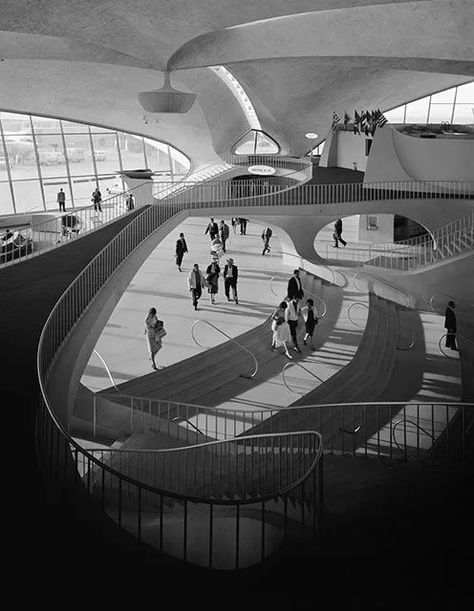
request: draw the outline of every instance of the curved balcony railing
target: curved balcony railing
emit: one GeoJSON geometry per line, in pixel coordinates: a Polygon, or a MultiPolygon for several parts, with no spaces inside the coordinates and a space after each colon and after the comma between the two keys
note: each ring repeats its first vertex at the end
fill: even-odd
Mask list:
{"type": "MultiPolygon", "coordinates": [[[[208,407],[163,400],[120,395],[120,404],[128,406],[135,415],[136,431],[144,431],[151,421],[151,430],[163,433],[185,443],[194,442],[188,427],[179,427],[175,431],[170,425],[170,420],[175,417],[184,418],[194,423],[206,437],[216,439],[231,439],[241,435],[281,432],[306,429],[320,431],[324,441],[324,451],[329,454],[340,453],[364,456],[382,456],[404,461],[426,456],[426,449],[430,450],[430,460],[442,461],[453,456],[455,449],[460,459],[466,456],[468,433],[474,422],[474,403],[460,402],[367,402],[311,405],[238,410],[208,407]],[[412,434],[408,428],[404,433],[402,451],[394,442],[392,431],[395,423],[404,419],[411,419],[427,430],[433,438],[429,440],[412,434]]],[[[112,402],[118,395],[112,394],[108,397],[112,402]]],[[[102,407],[99,403],[99,419],[102,407]]],[[[396,436],[400,446],[400,434],[396,436]]]]}
{"type": "Polygon", "coordinates": [[[298,394],[303,395],[307,393],[302,393],[297,391],[290,387],[286,379],[286,372],[289,367],[293,366],[297,366],[309,373],[312,377],[316,379],[321,383],[325,382],[321,378],[306,367],[301,364],[302,363],[293,362],[292,363],[288,363],[283,366],[282,371],[282,377],[285,385],[289,391],[298,394]]]}
{"type": "MultiPolygon", "coordinates": [[[[408,332],[409,336],[409,341],[408,345],[404,346],[397,345],[397,349],[406,351],[410,350],[414,347],[415,343],[415,338],[414,334],[411,329],[403,325],[399,325],[404,331],[408,332]]],[[[354,307],[363,307],[370,311],[369,307],[366,303],[360,302],[355,302],[349,306],[348,311],[348,317],[351,323],[360,328],[365,328],[353,320],[351,313],[354,307]]],[[[388,318],[385,314],[374,310],[374,313],[378,316],[382,316],[388,318]]]]}
{"type": "Polygon", "coordinates": [[[258,362],[254,354],[236,340],[223,331],[218,327],[212,323],[204,319],[201,319],[194,322],[191,327],[191,334],[192,338],[196,345],[204,349],[209,349],[206,347],[199,343],[195,336],[194,331],[195,327],[199,324],[204,323],[220,333],[237,346],[245,352],[250,355],[253,361],[254,365],[254,369],[251,374],[240,374],[240,378],[241,377],[248,379],[254,378],[258,371],[258,362]]]}
{"type": "MultiPolygon", "coordinates": [[[[127,527],[141,540],[142,526],[153,524],[153,534],[160,533],[160,540],[166,535],[173,539],[176,534],[176,521],[165,522],[163,511],[169,496],[166,492],[160,493],[112,469],[89,454],[72,438],[58,417],[48,390],[48,381],[53,367],[69,337],[100,291],[124,261],[163,223],[184,210],[242,206],[242,200],[232,199],[226,202],[209,198],[202,201],[188,201],[177,196],[161,201],[159,205],[144,207],[127,226],[114,237],[109,243],[85,268],[63,294],[51,312],[42,331],[38,347],[37,366],[41,395],[36,424],[36,447],[40,463],[50,479],[62,486],[83,490],[84,484],[88,490],[92,481],[99,482],[95,498],[105,506],[106,501],[113,506],[112,514],[123,527],[127,527]],[[78,470],[79,457],[84,457],[87,467],[95,466],[100,474],[97,480],[92,478],[93,468],[88,468],[84,483],[78,470]],[[146,492],[155,495],[152,512],[148,512],[149,505],[144,503],[146,492]],[[122,503],[125,489],[134,490],[129,503],[122,503]],[[110,488],[117,491],[107,497],[110,488]]],[[[307,185],[270,196],[258,196],[244,200],[246,206],[279,205],[295,205],[309,201],[316,204],[364,201],[375,201],[383,197],[416,199],[426,196],[426,187],[417,182],[419,190],[401,191],[402,183],[389,183],[378,190],[357,184],[352,191],[350,185],[307,185]]],[[[224,438],[228,438],[228,421],[234,427],[234,435],[244,433],[246,426],[264,427],[281,426],[275,433],[281,433],[287,425],[294,428],[288,432],[296,432],[292,408],[286,408],[283,415],[279,412],[267,422],[272,410],[268,410],[260,423],[255,423],[256,412],[239,414],[239,421],[235,416],[238,411],[224,413],[215,410],[213,415],[198,408],[195,413],[180,414],[178,406],[172,417],[183,416],[191,420],[208,435],[207,428],[193,417],[204,413],[209,422],[215,418],[216,434],[223,434],[216,429],[224,422],[224,438]],[[287,418],[288,422],[278,422],[281,418],[287,418]]],[[[307,414],[306,422],[319,419],[319,429],[324,424],[321,420],[325,412],[319,405],[297,415],[307,414]]],[[[182,498],[183,520],[178,527],[179,532],[187,533],[189,512],[191,501],[182,498]]],[[[266,542],[265,518],[268,500],[261,498],[260,515],[262,541],[266,542]]],[[[331,405],[329,422],[334,424],[333,417],[339,417],[343,422],[347,406],[335,412],[331,405]]],[[[367,436],[361,450],[368,452],[367,438],[369,431],[364,420],[363,434],[367,436]]],[[[446,193],[446,197],[470,197],[470,193],[446,193]]],[[[438,184],[432,191],[432,197],[441,197],[438,184]]],[[[183,542],[182,557],[187,559],[187,545],[183,542]]],[[[207,515],[209,525],[214,524],[212,515],[207,515]]],[[[160,423],[164,415],[160,412],[156,420],[160,423]]],[[[331,446],[334,450],[334,436],[330,435],[331,446]]],[[[311,435],[314,427],[304,427],[311,435]]],[[[274,434],[265,429],[258,434],[274,434]]],[[[306,505],[303,501],[300,509],[304,513],[306,505]]],[[[213,500],[209,499],[208,506],[213,508],[213,500]]],[[[368,415],[362,406],[363,418],[368,415]]],[[[467,408],[463,406],[460,410],[463,414],[467,408]]],[[[236,525],[241,522],[234,516],[236,525]]],[[[378,453],[383,452],[379,443],[378,453]]],[[[185,412],[190,406],[182,406],[185,412]]],[[[267,459],[261,463],[268,465],[267,459]]],[[[266,550],[263,542],[261,549],[266,550]]]]}
{"type": "MultiPolygon", "coordinates": [[[[316,301],[315,305],[317,313],[318,318],[322,318],[326,315],[327,311],[327,306],[324,300],[314,293],[308,289],[304,289],[305,298],[308,295],[316,301]]],[[[281,298],[281,296],[276,293],[273,287],[273,281],[277,278],[274,275],[269,282],[270,286],[270,290],[275,297],[281,298]]]]}
{"type": "Polygon", "coordinates": [[[126,205],[126,200],[129,195],[133,194],[135,208],[139,208],[151,203],[147,199],[147,185],[139,185],[134,188],[102,200],[101,205],[102,211],[95,211],[93,205],[77,208],[70,208],[66,212],[46,211],[41,216],[49,216],[48,220],[42,221],[23,228],[19,232],[22,239],[16,251],[11,253],[8,249],[8,242],[0,253],[0,267],[16,263],[44,253],[68,243],[71,238],[78,238],[104,226],[130,212],[126,205]]]}
{"type": "MultiPolygon", "coordinates": [[[[157,205],[174,204],[183,209],[201,209],[272,206],[325,205],[337,203],[355,203],[388,200],[449,199],[474,199],[474,187],[469,183],[435,181],[431,182],[401,181],[373,183],[304,184],[284,188],[280,185],[269,185],[265,192],[255,194],[231,192],[238,187],[227,181],[214,182],[206,181],[167,195],[164,199],[156,200],[157,205]]],[[[5,263],[15,262],[40,252],[45,252],[64,243],[72,232],[67,232],[63,235],[62,215],[58,214],[57,219],[39,224],[43,227],[28,228],[22,232],[25,238],[29,238],[32,246],[26,248],[24,254],[19,259],[9,258],[7,254],[5,263]]],[[[120,216],[126,212],[125,201],[127,192],[107,199],[102,202],[103,213],[95,213],[93,206],[69,211],[65,214],[78,214],[81,227],[79,236],[98,228],[120,216]]],[[[148,194],[148,187],[139,186],[134,190],[137,207],[153,202],[142,200],[139,189],[148,194]]],[[[164,190],[170,188],[170,183],[165,183],[164,190]]],[[[155,190],[159,188],[155,183],[155,190]]]]}

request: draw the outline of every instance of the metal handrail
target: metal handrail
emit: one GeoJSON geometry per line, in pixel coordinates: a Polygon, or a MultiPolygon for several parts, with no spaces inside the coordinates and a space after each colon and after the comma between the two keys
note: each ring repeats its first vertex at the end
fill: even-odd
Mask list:
{"type": "MultiPolygon", "coordinates": [[[[403,350],[405,351],[410,350],[414,347],[415,343],[415,337],[413,331],[408,327],[399,323],[400,328],[405,330],[409,332],[411,340],[408,347],[397,346],[397,350],[403,350]]],[[[358,306],[362,306],[366,308],[366,309],[370,311],[370,307],[366,303],[360,302],[355,302],[349,306],[348,311],[348,317],[351,323],[360,328],[363,328],[354,321],[351,316],[351,311],[353,307],[358,306]]],[[[389,317],[382,313],[375,310],[371,310],[378,316],[382,316],[388,319],[389,317]]]]}
{"type": "Polygon", "coordinates": [[[171,419],[171,422],[175,422],[179,424],[181,422],[185,422],[190,426],[195,429],[198,433],[206,437],[206,435],[195,425],[187,418],[182,418],[176,417],[171,419]]]}
{"type": "MultiPolygon", "coordinates": [[[[441,336],[439,340],[438,345],[440,351],[443,356],[452,360],[459,360],[459,352],[457,351],[458,356],[452,356],[443,350],[442,341],[446,338],[448,334],[446,333],[441,336]]],[[[457,338],[457,333],[456,336],[457,338]]]]}
{"type": "MultiPolygon", "coordinates": [[[[308,261],[304,261],[300,255],[294,253],[290,253],[285,251],[276,251],[272,250],[270,253],[270,263],[274,255],[283,255],[294,258],[298,260],[298,267],[314,275],[318,275],[309,269],[306,269],[302,266],[305,264],[309,266],[320,267],[328,271],[333,279],[329,283],[336,285],[336,279],[334,270],[329,266],[319,263],[313,263],[308,261]]],[[[344,274],[339,270],[336,271],[339,273],[345,278],[344,274]]]]}
{"type": "Polygon", "coordinates": [[[319,461],[323,451],[323,439],[318,431],[296,431],[240,436],[234,438],[172,448],[158,449],[131,449],[91,448],[85,449],[71,438],[71,445],[92,463],[106,472],[119,478],[123,481],[145,491],[175,499],[195,503],[218,505],[245,505],[273,499],[277,496],[282,496],[296,488],[311,475],[319,461]],[[111,467],[95,457],[93,453],[124,455],[128,454],[171,455],[181,452],[189,453],[193,450],[201,451],[207,448],[233,444],[239,444],[243,441],[281,438],[286,437],[296,437],[303,435],[310,435],[315,437],[318,441],[317,449],[315,457],[308,469],[297,479],[286,486],[281,487],[266,494],[233,499],[199,496],[191,495],[157,487],[139,481],[111,467]]]}
{"type": "Polygon", "coordinates": [[[194,328],[200,323],[205,323],[226,337],[246,352],[251,356],[255,364],[255,368],[252,374],[240,374],[240,378],[241,377],[248,379],[254,378],[258,371],[258,362],[254,354],[235,339],[230,336],[212,323],[204,319],[199,319],[194,322],[191,327],[191,335],[194,342],[200,347],[204,349],[209,349],[209,348],[200,344],[196,339],[194,333],[194,328]]]}
{"type": "Polygon", "coordinates": [[[352,277],[353,284],[357,291],[362,294],[366,294],[366,292],[361,290],[360,289],[357,284],[356,280],[359,275],[360,274],[356,274],[358,273],[354,274],[353,279],[352,277]]]}
{"type": "MultiPolygon", "coordinates": [[[[307,293],[317,300],[318,302],[322,304],[322,314],[316,313],[318,314],[318,318],[322,318],[326,315],[327,311],[327,306],[323,299],[321,298],[311,291],[304,289],[305,294],[307,293]]],[[[274,276],[269,280],[270,285],[270,289],[273,295],[277,297],[279,297],[279,295],[274,291],[273,286],[273,282],[276,278],[276,276],[274,276]]]]}
{"type": "Polygon", "coordinates": [[[425,429],[417,423],[407,418],[404,418],[393,423],[392,428],[392,437],[395,444],[401,451],[405,450],[399,444],[396,439],[396,435],[395,434],[398,427],[403,424],[409,423],[416,427],[416,428],[420,430],[426,435],[431,438],[432,442],[435,442],[435,437],[425,429]]]}
{"type": "Polygon", "coordinates": [[[106,362],[101,355],[96,349],[93,349],[93,353],[94,353],[98,356],[105,368],[109,378],[116,391],[118,392],[118,389],[108,366],[106,362]]]}
{"type": "Polygon", "coordinates": [[[324,383],[324,380],[323,380],[318,376],[305,367],[300,363],[296,362],[291,362],[293,363],[288,363],[283,366],[282,371],[282,377],[286,387],[291,392],[301,395],[305,393],[300,393],[291,388],[288,384],[286,380],[285,373],[287,368],[294,365],[294,366],[298,366],[306,371],[311,374],[314,378],[318,379],[321,383],[324,383]]]}

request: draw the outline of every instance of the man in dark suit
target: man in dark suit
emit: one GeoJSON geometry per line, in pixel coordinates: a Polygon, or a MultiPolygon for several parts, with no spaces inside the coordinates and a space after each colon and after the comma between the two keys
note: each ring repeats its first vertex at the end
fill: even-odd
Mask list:
{"type": "Polygon", "coordinates": [[[225,294],[228,301],[231,301],[229,294],[231,287],[232,289],[233,297],[236,304],[238,304],[237,287],[238,273],[238,269],[234,262],[232,258],[229,258],[224,268],[224,278],[225,294]]]}
{"type": "Polygon", "coordinates": [[[343,228],[342,219],[339,218],[334,225],[334,228],[333,237],[336,243],[332,246],[338,248],[338,242],[339,242],[345,247],[347,243],[342,237],[342,232],[343,228]]]}
{"type": "Polygon", "coordinates": [[[214,220],[214,218],[211,218],[209,223],[206,229],[205,234],[205,236],[208,232],[211,240],[212,241],[219,233],[219,229],[217,224],[214,220]]]}
{"type": "Polygon", "coordinates": [[[262,239],[264,243],[264,247],[263,250],[262,255],[265,255],[266,252],[270,252],[270,248],[269,244],[271,236],[272,236],[272,232],[271,228],[267,226],[263,231],[262,234],[262,239]]]}
{"type": "Polygon", "coordinates": [[[176,249],[175,253],[176,257],[176,263],[180,272],[182,271],[181,266],[184,254],[188,252],[187,245],[185,240],[184,233],[180,233],[179,238],[176,243],[176,249]]]}
{"type": "Polygon", "coordinates": [[[224,254],[226,251],[226,242],[229,237],[229,232],[230,234],[229,226],[223,221],[225,220],[221,220],[220,227],[220,236],[224,254]]]}
{"type": "Polygon", "coordinates": [[[445,313],[445,322],[444,327],[447,329],[445,346],[455,351],[459,351],[456,344],[456,338],[457,326],[455,312],[454,313],[455,305],[455,301],[449,301],[445,313]]]}
{"type": "Polygon", "coordinates": [[[299,300],[303,298],[304,294],[300,277],[299,276],[299,270],[297,269],[293,271],[293,276],[288,280],[287,294],[288,300],[291,300],[299,294],[299,300]]]}

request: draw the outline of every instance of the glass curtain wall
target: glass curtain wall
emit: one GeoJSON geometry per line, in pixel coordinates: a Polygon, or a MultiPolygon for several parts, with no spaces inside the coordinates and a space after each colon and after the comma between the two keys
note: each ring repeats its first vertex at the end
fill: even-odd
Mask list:
{"type": "Polygon", "coordinates": [[[421,98],[388,111],[383,112],[389,123],[438,124],[444,122],[460,125],[474,124],[474,81],[466,84],[455,87],[421,98]]]}
{"type": "Polygon", "coordinates": [[[0,112],[0,214],[6,214],[57,209],[57,193],[61,187],[66,195],[67,208],[89,205],[92,192],[98,186],[104,197],[126,190],[121,177],[117,175],[119,171],[148,168],[155,172],[155,181],[178,181],[184,179],[190,169],[189,159],[182,153],[167,144],[141,136],[95,126],[50,118],[5,112],[0,112]]]}

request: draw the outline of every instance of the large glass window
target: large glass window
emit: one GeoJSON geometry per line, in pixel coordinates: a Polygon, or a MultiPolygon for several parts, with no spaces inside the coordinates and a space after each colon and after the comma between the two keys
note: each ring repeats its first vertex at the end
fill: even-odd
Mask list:
{"type": "Polygon", "coordinates": [[[125,188],[121,177],[116,175],[122,170],[149,168],[156,173],[160,180],[171,180],[171,171],[175,181],[183,179],[190,171],[190,160],[179,151],[167,144],[137,135],[117,131],[107,128],[51,118],[16,113],[0,112],[0,127],[3,131],[3,136],[0,140],[0,214],[51,209],[57,209],[57,193],[61,187],[66,195],[66,208],[90,205],[92,191],[99,186],[104,198],[125,188]]]}
{"type": "Polygon", "coordinates": [[[474,124],[474,80],[473,82],[455,87],[421,98],[420,99],[384,112],[385,116],[390,123],[395,123],[438,124],[444,122],[456,124],[474,124]]]}
{"type": "Polygon", "coordinates": [[[279,144],[268,135],[262,131],[252,129],[247,132],[234,144],[233,148],[236,155],[261,154],[278,154],[280,150],[279,144]]]}

